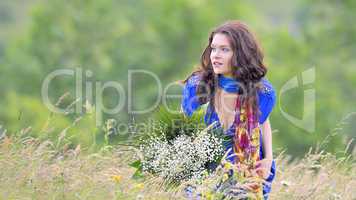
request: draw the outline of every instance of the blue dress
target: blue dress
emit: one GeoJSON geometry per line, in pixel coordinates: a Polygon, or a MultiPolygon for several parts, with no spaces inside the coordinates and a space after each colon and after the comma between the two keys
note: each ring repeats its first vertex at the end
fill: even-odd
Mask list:
{"type": "MultiPolygon", "coordinates": [[[[188,79],[183,89],[183,98],[181,104],[181,108],[185,115],[191,117],[194,111],[198,109],[201,106],[196,95],[196,89],[198,84],[200,80],[200,75],[196,74],[188,79]]],[[[274,106],[275,105],[276,97],[274,89],[270,82],[267,79],[263,78],[262,81],[263,86],[261,90],[258,91],[259,105],[259,109],[261,113],[259,119],[259,123],[262,124],[266,121],[274,106]]],[[[208,125],[216,121],[215,128],[221,127],[221,125],[217,114],[213,106],[208,103],[204,119],[205,124],[208,125]]],[[[276,168],[275,160],[273,160],[269,176],[266,180],[269,184],[263,184],[263,191],[264,199],[268,199],[268,194],[271,190],[271,184],[275,176],[275,172],[276,168]]],[[[233,136],[235,132],[235,124],[232,124],[225,132],[226,135],[233,136]]],[[[263,148],[261,144],[260,147],[260,159],[264,158],[263,148]]],[[[232,148],[232,142],[226,145],[226,150],[232,148]]],[[[260,128],[260,144],[262,143],[262,133],[260,128]]],[[[230,162],[234,158],[230,156],[230,162]]],[[[234,154],[231,150],[229,154],[234,154]]]]}

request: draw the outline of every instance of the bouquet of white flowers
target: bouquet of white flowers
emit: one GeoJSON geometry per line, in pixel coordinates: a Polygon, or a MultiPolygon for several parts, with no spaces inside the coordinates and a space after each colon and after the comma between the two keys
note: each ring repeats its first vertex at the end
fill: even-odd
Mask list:
{"type": "Polygon", "coordinates": [[[138,173],[142,173],[147,172],[161,177],[169,184],[178,184],[182,181],[186,181],[195,178],[201,177],[203,173],[209,170],[210,166],[220,162],[224,152],[222,131],[210,129],[213,125],[206,127],[202,120],[203,118],[203,108],[202,108],[194,113],[192,117],[186,117],[183,113],[173,114],[164,109],[159,110],[155,118],[158,123],[155,123],[155,127],[152,132],[141,134],[139,147],[140,159],[131,165],[138,168],[138,173]]]}

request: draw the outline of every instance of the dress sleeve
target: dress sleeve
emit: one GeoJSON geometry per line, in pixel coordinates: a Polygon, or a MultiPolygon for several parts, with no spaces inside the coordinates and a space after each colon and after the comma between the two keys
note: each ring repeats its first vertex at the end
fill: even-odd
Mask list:
{"type": "Polygon", "coordinates": [[[184,114],[190,117],[191,117],[194,111],[198,109],[201,105],[198,100],[198,98],[196,94],[196,89],[200,80],[200,76],[198,75],[192,75],[187,81],[184,86],[183,88],[183,92],[182,96],[183,96],[181,103],[181,108],[184,114]]]}
{"type": "Polygon", "coordinates": [[[262,124],[265,122],[273,109],[275,105],[276,100],[276,96],[275,91],[271,83],[266,79],[262,79],[262,82],[263,84],[262,88],[259,92],[259,107],[261,114],[260,113],[259,123],[262,124]]]}

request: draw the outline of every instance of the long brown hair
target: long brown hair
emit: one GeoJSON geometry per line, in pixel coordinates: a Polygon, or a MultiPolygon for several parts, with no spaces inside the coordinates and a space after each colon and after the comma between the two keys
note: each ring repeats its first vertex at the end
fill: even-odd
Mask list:
{"type": "Polygon", "coordinates": [[[254,34],[249,29],[247,25],[242,22],[237,20],[228,21],[217,27],[210,33],[208,44],[202,54],[199,69],[192,73],[191,75],[198,73],[202,76],[201,80],[197,88],[197,93],[200,103],[204,104],[210,101],[214,105],[215,88],[217,87],[217,76],[214,72],[210,58],[211,50],[211,45],[214,35],[218,33],[225,34],[228,38],[233,51],[232,64],[233,77],[240,83],[240,88],[239,92],[242,102],[247,103],[252,110],[257,111],[257,90],[260,86],[260,80],[267,74],[267,69],[263,62],[263,54],[259,44],[254,34]]]}

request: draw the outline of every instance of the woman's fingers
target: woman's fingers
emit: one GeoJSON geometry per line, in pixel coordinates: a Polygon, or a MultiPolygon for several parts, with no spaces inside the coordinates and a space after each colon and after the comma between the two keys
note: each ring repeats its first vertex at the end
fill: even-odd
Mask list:
{"type": "Polygon", "coordinates": [[[256,166],[256,173],[261,177],[265,179],[270,175],[270,170],[272,163],[273,162],[269,159],[263,159],[259,161],[257,161],[256,166]]]}

